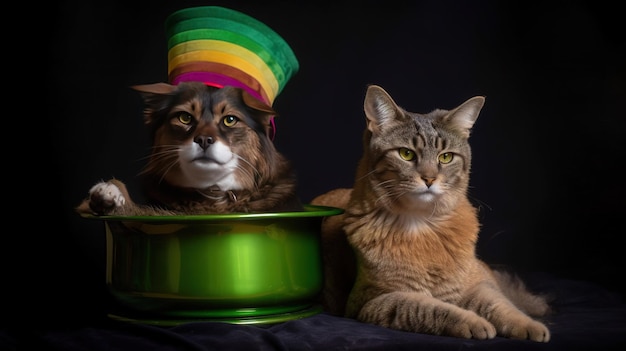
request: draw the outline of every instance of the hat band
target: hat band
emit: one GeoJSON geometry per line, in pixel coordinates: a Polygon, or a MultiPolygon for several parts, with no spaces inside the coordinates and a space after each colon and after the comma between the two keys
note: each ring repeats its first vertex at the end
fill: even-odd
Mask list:
{"type": "MultiPolygon", "coordinates": [[[[183,80],[176,78],[183,74],[195,72],[207,72],[218,73],[232,78],[249,87],[251,90],[256,92],[255,96],[260,96],[265,103],[272,104],[263,87],[255,78],[236,68],[228,65],[214,62],[189,62],[175,67],[170,73],[168,78],[171,83],[176,84],[183,80]]],[[[185,81],[189,81],[189,78],[185,78],[185,81]]]]}
{"type": "Polygon", "coordinates": [[[269,104],[269,102],[262,97],[259,93],[236,79],[222,74],[211,72],[188,72],[177,76],[172,83],[176,85],[182,82],[194,81],[197,82],[204,82],[205,84],[219,88],[223,88],[225,86],[233,86],[244,90],[257,99],[265,102],[269,104]]]}

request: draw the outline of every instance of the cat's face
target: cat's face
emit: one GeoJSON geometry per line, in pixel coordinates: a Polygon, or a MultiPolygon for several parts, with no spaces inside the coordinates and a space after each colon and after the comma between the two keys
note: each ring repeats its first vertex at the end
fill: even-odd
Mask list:
{"type": "Polygon", "coordinates": [[[465,196],[468,184],[471,161],[471,151],[468,141],[470,131],[484,103],[484,97],[472,98],[453,110],[436,110],[427,114],[412,113],[400,108],[382,88],[372,85],[368,90],[365,101],[365,109],[368,127],[366,131],[366,147],[371,165],[369,180],[378,197],[380,204],[399,212],[429,211],[442,210],[453,207],[459,198],[465,196]]]}
{"type": "Polygon", "coordinates": [[[153,144],[152,154],[143,173],[155,175],[170,184],[179,187],[201,189],[217,186],[222,190],[236,190],[254,187],[256,177],[269,171],[275,150],[268,136],[271,118],[275,113],[272,108],[251,97],[243,90],[231,87],[215,88],[202,83],[190,82],[174,86],[162,83],[132,87],[142,94],[146,106],[144,116],[146,124],[152,128],[153,144]]]}

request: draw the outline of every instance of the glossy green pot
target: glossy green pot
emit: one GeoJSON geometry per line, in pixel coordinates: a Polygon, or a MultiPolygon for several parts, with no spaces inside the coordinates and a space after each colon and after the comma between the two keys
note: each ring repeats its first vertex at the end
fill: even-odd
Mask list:
{"type": "Polygon", "coordinates": [[[321,290],[323,278],[319,236],[322,218],[343,213],[340,208],[306,205],[305,211],[276,213],[205,215],[190,216],[94,217],[105,221],[107,250],[106,263],[106,283],[112,295],[126,310],[126,316],[114,315],[122,319],[134,319],[162,324],[174,324],[192,319],[217,320],[238,323],[269,323],[298,318],[320,312],[315,301],[321,290]]]}

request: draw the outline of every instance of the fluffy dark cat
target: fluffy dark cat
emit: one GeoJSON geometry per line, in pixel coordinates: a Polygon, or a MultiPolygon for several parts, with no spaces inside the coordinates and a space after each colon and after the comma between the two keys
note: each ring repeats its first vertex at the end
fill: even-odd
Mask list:
{"type": "Polygon", "coordinates": [[[215,88],[200,82],[186,82],[176,85],[162,83],[133,86],[141,95],[145,105],[144,120],[151,133],[153,144],[149,160],[141,174],[147,203],[139,204],[132,200],[124,183],[116,179],[99,182],[90,189],[88,196],[76,209],[79,213],[102,215],[170,215],[179,214],[240,213],[301,210],[301,205],[296,195],[296,177],[288,160],[277,151],[270,137],[271,126],[270,119],[277,114],[271,107],[254,98],[242,89],[233,87],[215,88]]]}
{"type": "Polygon", "coordinates": [[[313,204],[344,208],[344,214],[324,219],[322,230],[325,271],[324,302],[327,311],[381,326],[407,331],[468,338],[491,339],[497,335],[543,342],[550,341],[550,332],[543,323],[530,317],[547,315],[550,308],[545,298],[531,293],[517,276],[493,269],[476,257],[475,251],[479,229],[476,209],[467,198],[471,161],[470,132],[484,104],[484,96],[473,97],[452,110],[437,109],[427,114],[412,113],[398,106],[385,90],[378,86],[368,86],[364,104],[366,123],[363,139],[363,154],[357,169],[353,188],[333,190],[314,199],[313,204]]]}

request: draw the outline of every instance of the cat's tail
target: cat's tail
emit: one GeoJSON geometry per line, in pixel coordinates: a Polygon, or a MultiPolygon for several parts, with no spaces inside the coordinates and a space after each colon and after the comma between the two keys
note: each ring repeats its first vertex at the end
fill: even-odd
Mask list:
{"type": "Polygon", "coordinates": [[[548,315],[553,312],[549,302],[553,299],[548,295],[537,294],[530,291],[520,276],[513,272],[505,266],[492,266],[492,271],[497,282],[502,292],[506,296],[521,310],[530,316],[536,317],[540,317],[548,315]]]}

